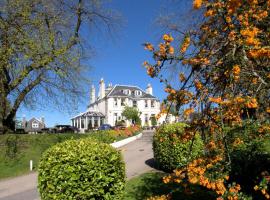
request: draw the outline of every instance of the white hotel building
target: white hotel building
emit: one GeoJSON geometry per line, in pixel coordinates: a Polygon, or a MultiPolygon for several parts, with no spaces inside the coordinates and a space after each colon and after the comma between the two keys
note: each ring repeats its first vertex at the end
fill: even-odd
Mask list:
{"type": "MultiPolygon", "coordinates": [[[[160,101],[153,95],[153,91],[152,87],[149,83],[145,91],[136,86],[120,85],[114,85],[110,84],[106,87],[103,79],[101,79],[99,83],[99,90],[97,98],[96,95],[95,88],[93,85],[91,89],[90,99],[90,103],[87,108],[86,112],[80,114],[76,116],[71,119],[72,126],[77,127],[82,133],[89,129],[98,127],[102,124],[109,124],[113,127],[117,121],[125,120],[127,126],[131,124],[131,122],[123,118],[122,116],[122,112],[125,106],[136,107],[142,115],[140,115],[142,126],[152,125],[150,118],[157,115],[160,111],[160,101]]],[[[158,119],[158,124],[162,124],[162,121],[158,119]]],[[[164,116],[162,120],[164,121],[164,116]]]]}

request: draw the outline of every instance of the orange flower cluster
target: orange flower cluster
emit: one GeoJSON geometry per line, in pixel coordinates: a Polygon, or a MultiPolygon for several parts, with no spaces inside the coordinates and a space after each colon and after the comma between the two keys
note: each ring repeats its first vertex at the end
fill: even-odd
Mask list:
{"type": "Polygon", "coordinates": [[[244,143],[242,139],[241,141],[241,139],[237,137],[234,141],[233,144],[233,146],[237,146],[244,143]]]}
{"type": "Polygon", "coordinates": [[[198,9],[201,8],[203,1],[204,0],[194,0],[193,3],[193,7],[194,9],[198,9]]]}
{"type": "Polygon", "coordinates": [[[167,43],[169,43],[173,41],[174,39],[171,35],[167,34],[164,34],[163,36],[163,40],[167,43]]]}
{"type": "MultiPolygon", "coordinates": [[[[222,160],[222,156],[216,156],[210,159],[208,158],[200,158],[195,160],[188,164],[187,168],[177,169],[174,170],[172,174],[167,176],[163,177],[163,182],[166,184],[172,182],[183,184],[183,186],[186,186],[185,180],[192,184],[198,184],[206,188],[214,191],[219,195],[224,195],[227,190],[227,189],[224,183],[224,180],[228,180],[229,178],[228,176],[224,176],[224,179],[219,178],[221,179],[211,180],[205,176],[205,174],[209,168],[210,170],[214,165],[222,160]]],[[[229,192],[234,192],[233,194],[240,190],[240,186],[239,185],[235,185],[234,187],[229,188],[229,192]]]]}
{"type": "Polygon", "coordinates": [[[261,44],[258,38],[256,38],[259,33],[261,32],[258,28],[254,27],[253,28],[249,28],[241,30],[240,32],[242,36],[246,38],[246,41],[245,41],[247,45],[259,47],[258,46],[261,44]]]}
{"type": "Polygon", "coordinates": [[[153,66],[148,66],[147,69],[147,73],[150,77],[154,77],[154,74],[155,70],[153,66]]]}
{"type": "Polygon", "coordinates": [[[154,51],[154,49],[153,45],[149,43],[145,43],[144,45],[146,50],[150,51],[154,51]]]}
{"type": "Polygon", "coordinates": [[[228,194],[226,195],[228,200],[238,200],[239,198],[238,194],[241,189],[240,185],[239,184],[235,184],[231,186],[228,191],[228,194]]]}
{"type": "Polygon", "coordinates": [[[257,108],[258,106],[258,104],[256,98],[249,98],[246,104],[245,105],[249,108],[257,108]]]}
{"type": "Polygon", "coordinates": [[[197,90],[202,90],[203,89],[203,85],[200,81],[196,80],[195,80],[194,84],[197,90]]]}
{"type": "Polygon", "coordinates": [[[260,128],[258,130],[259,133],[262,134],[270,134],[270,125],[268,124],[267,124],[260,126],[260,128]]]}
{"type": "Polygon", "coordinates": [[[171,195],[162,195],[160,196],[155,196],[147,198],[146,200],[170,200],[171,199],[171,195]]]}
{"type": "Polygon", "coordinates": [[[232,71],[233,71],[233,75],[236,77],[239,77],[239,75],[241,71],[240,66],[238,65],[234,65],[232,71]]]}
{"type": "Polygon", "coordinates": [[[207,17],[213,16],[215,13],[216,12],[212,9],[208,9],[205,13],[204,16],[207,17]]]}
{"type": "Polygon", "coordinates": [[[223,102],[221,98],[222,97],[209,97],[209,101],[214,103],[221,104],[219,103],[223,102]]]}
{"type": "MultiPolygon", "coordinates": [[[[232,14],[236,12],[236,11],[242,4],[243,3],[242,0],[228,0],[228,3],[226,7],[228,11],[229,14],[232,14]]],[[[224,6],[223,4],[222,6],[224,6]]]]}
{"type": "Polygon", "coordinates": [[[183,113],[184,117],[187,117],[194,112],[194,108],[187,108],[189,109],[185,109],[183,113]]]}
{"type": "Polygon", "coordinates": [[[192,59],[187,59],[182,61],[182,62],[185,66],[187,64],[194,65],[198,65],[200,64],[205,65],[209,65],[210,63],[209,59],[207,58],[190,58],[192,59]]]}
{"type": "Polygon", "coordinates": [[[180,50],[181,53],[185,53],[190,44],[190,37],[188,36],[186,37],[185,38],[180,50]]]}
{"type": "Polygon", "coordinates": [[[186,78],[184,74],[182,73],[180,73],[179,76],[179,80],[182,82],[186,81],[186,78]]]}
{"type": "Polygon", "coordinates": [[[266,47],[258,49],[253,49],[248,52],[248,56],[252,58],[264,58],[262,57],[269,58],[270,56],[270,49],[269,47],[266,47]]]}

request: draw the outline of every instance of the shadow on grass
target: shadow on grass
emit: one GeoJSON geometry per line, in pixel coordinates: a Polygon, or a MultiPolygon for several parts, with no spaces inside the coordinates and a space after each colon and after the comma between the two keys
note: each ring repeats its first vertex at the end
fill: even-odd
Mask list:
{"type": "Polygon", "coordinates": [[[124,199],[127,200],[142,200],[152,196],[167,194],[172,193],[172,199],[179,200],[179,199],[188,200],[198,199],[203,200],[209,200],[216,199],[216,197],[213,193],[206,190],[197,186],[192,186],[191,190],[193,191],[189,194],[188,195],[180,185],[172,184],[164,184],[162,181],[162,177],[166,175],[165,173],[157,172],[150,172],[152,173],[147,173],[140,176],[132,179],[128,182],[126,186],[126,190],[124,199]]]}

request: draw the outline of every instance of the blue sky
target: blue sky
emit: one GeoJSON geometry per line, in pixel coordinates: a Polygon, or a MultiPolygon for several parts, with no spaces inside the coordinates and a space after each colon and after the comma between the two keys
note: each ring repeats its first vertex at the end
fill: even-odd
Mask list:
{"type": "MultiPolygon", "coordinates": [[[[88,72],[88,78],[93,82],[97,90],[99,78],[103,77],[106,83],[119,84],[136,85],[144,89],[145,89],[148,83],[152,83],[154,95],[158,97],[161,101],[165,97],[165,93],[163,91],[163,85],[158,80],[150,78],[146,73],[146,71],[142,64],[145,60],[151,61],[151,54],[143,49],[142,43],[147,42],[157,43],[159,40],[162,33],[159,28],[155,23],[155,21],[168,1],[166,0],[113,0],[108,6],[120,12],[124,21],[122,27],[117,32],[115,38],[105,37],[97,38],[92,45],[95,50],[95,56],[86,63],[90,68],[88,72]]],[[[31,110],[21,107],[17,115],[20,119],[24,114],[27,119],[34,117],[45,116],[46,125],[49,127],[59,124],[70,124],[70,117],[86,110],[87,103],[89,102],[88,94],[78,106],[78,109],[69,110],[70,114],[65,111],[60,111],[49,105],[42,105],[43,109],[31,110]]],[[[90,90],[91,85],[85,85],[86,89],[90,90]]]]}

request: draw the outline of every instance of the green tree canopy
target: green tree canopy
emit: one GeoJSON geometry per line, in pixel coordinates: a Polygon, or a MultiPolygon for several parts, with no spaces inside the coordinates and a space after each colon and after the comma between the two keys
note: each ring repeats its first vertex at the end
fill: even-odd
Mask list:
{"type": "Polygon", "coordinates": [[[139,112],[137,108],[133,107],[126,106],[123,111],[122,114],[122,116],[129,120],[131,120],[133,124],[141,124],[141,122],[140,117],[139,117],[141,113],[139,112]]]}
{"type": "Polygon", "coordinates": [[[74,105],[74,100],[81,96],[82,90],[82,83],[86,80],[83,76],[85,70],[82,64],[82,58],[87,56],[84,46],[86,42],[83,38],[81,32],[82,27],[91,27],[91,33],[97,28],[101,29],[105,27],[110,31],[116,15],[102,4],[102,0],[49,0],[4,0],[0,2],[0,109],[0,133],[5,130],[14,128],[14,117],[18,109],[21,104],[30,105],[44,104],[48,100],[61,105],[64,103],[71,103],[68,105],[74,105]]]}

